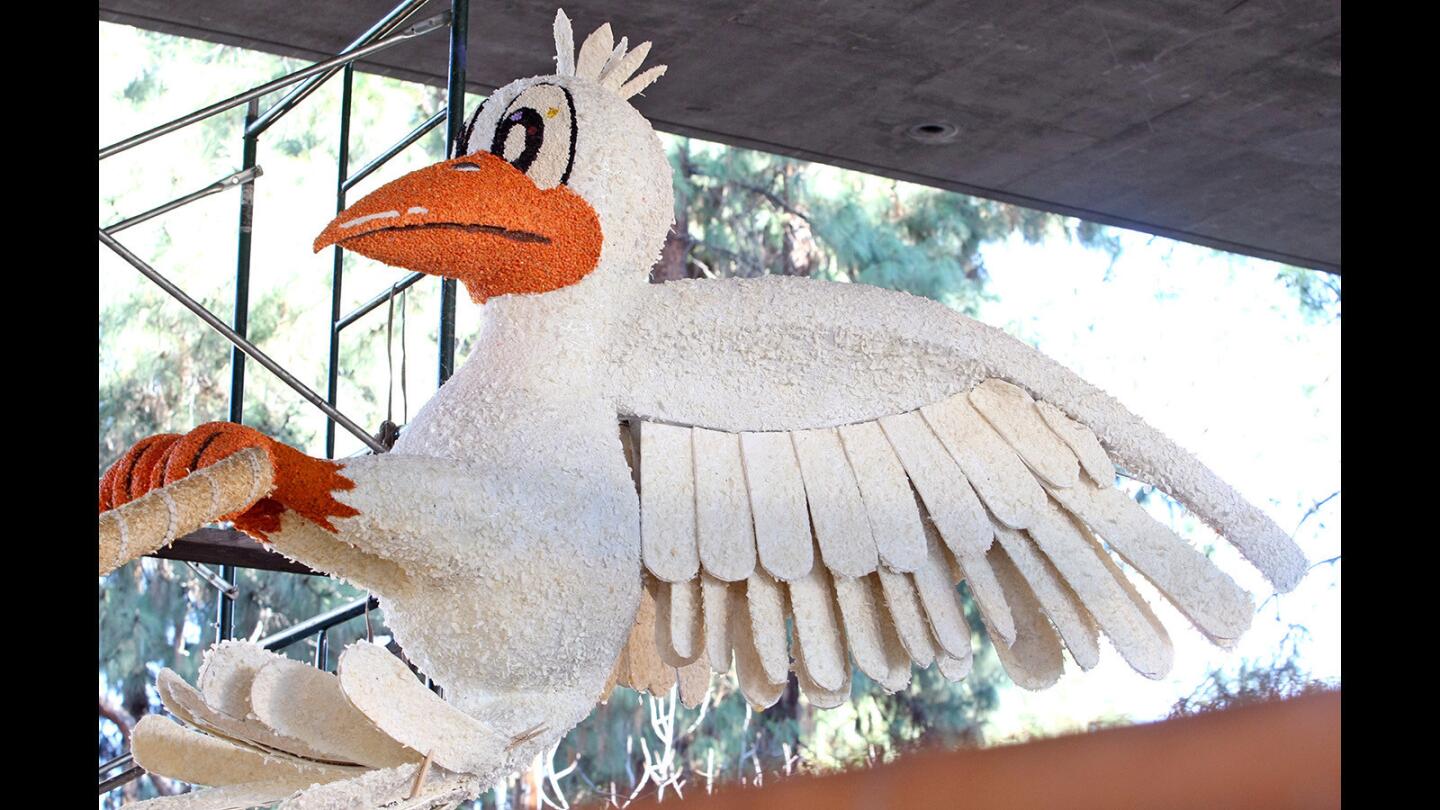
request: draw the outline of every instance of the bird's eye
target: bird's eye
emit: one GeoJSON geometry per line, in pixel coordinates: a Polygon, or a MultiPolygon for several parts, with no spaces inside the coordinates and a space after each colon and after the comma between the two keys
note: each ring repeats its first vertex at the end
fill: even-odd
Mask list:
{"type": "Polygon", "coordinates": [[[544,141],[544,125],[538,111],[527,107],[507,115],[497,128],[493,140],[491,151],[524,172],[528,171],[538,156],[544,141]]]}
{"type": "Polygon", "coordinates": [[[514,99],[505,114],[500,118],[493,135],[490,151],[528,175],[538,187],[548,188],[565,183],[569,177],[574,157],[575,124],[573,102],[568,91],[558,85],[538,84],[529,88],[514,99]]]}

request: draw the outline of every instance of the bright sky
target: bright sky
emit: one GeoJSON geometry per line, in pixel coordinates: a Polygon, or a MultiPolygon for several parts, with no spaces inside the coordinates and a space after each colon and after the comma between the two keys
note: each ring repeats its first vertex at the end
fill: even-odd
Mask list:
{"type": "MultiPolygon", "coordinates": [[[[1287,530],[1294,530],[1309,507],[1340,489],[1340,322],[1306,323],[1293,296],[1275,276],[1280,265],[1121,230],[1123,251],[1112,269],[1107,254],[1056,241],[1030,246],[1017,237],[984,250],[994,300],[982,306],[981,319],[1025,339],[1111,394],[1192,452],[1287,530]]],[[[1094,670],[1081,674],[1071,661],[1062,682],[1044,694],[1008,689],[986,735],[994,741],[1019,732],[1033,722],[1055,730],[1078,727],[1093,719],[1122,715],[1136,721],[1158,719],[1218,666],[1233,672],[1241,659],[1270,662],[1292,622],[1307,626],[1311,637],[1300,648],[1303,665],[1317,678],[1340,680],[1340,568],[1338,564],[1317,566],[1295,591],[1267,604],[1233,653],[1214,648],[1173,609],[1160,613],[1176,644],[1176,665],[1168,678],[1152,682],[1129,670],[1111,647],[1094,670]]],[[[1312,563],[1340,555],[1340,497],[1336,497],[1309,518],[1296,538],[1312,563]]],[[[1229,544],[1220,542],[1213,559],[1262,601],[1273,591],[1229,544]]],[[[1175,523],[1178,530],[1204,546],[1216,537],[1190,519],[1175,523]]],[[[1166,521],[1165,507],[1154,505],[1151,511],[1166,521]]]]}

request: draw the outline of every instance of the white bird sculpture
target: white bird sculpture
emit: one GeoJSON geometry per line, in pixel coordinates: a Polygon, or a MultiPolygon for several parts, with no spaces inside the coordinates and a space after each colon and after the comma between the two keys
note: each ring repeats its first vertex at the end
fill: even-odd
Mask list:
{"type": "MultiPolygon", "coordinates": [[[[101,479],[101,512],[175,484],[248,447],[274,481],[230,518],[281,553],[376,593],[407,656],[444,688],[444,702],[422,688],[398,660],[363,642],[343,655],[338,674],[301,675],[244,644],[219,647],[197,692],[173,676],[161,688],[197,729],[261,762],[214,781],[305,806],[360,806],[409,779],[424,756],[474,790],[527,763],[586,717],[617,680],[655,689],[734,668],[744,697],[761,708],[779,699],[792,669],[812,704],[828,708],[848,699],[853,666],[889,690],[904,689],[915,665],[960,680],[971,668],[971,640],[956,584],[967,582],[1003,664],[1018,685],[1043,689],[1062,674],[1062,645],[1082,669],[1097,663],[1101,633],[1140,674],[1158,679],[1172,663],[1166,630],[1111,557],[1124,559],[1216,644],[1231,645],[1249,626],[1252,596],[1114,486],[1117,468],[1172,495],[1237,547],[1282,592],[1294,587],[1307,568],[1302,553],[1284,531],[1193,457],[1096,388],[1025,344],[930,300],[876,288],[785,277],[647,283],[673,217],[669,163],[651,126],[627,101],[661,75],[663,66],[634,75],[650,46],[615,45],[607,24],[573,51],[570,21],[556,14],[557,73],[515,81],[493,93],[469,122],[463,154],[388,183],[338,216],[317,239],[396,265],[460,280],[483,309],[483,324],[467,362],[406,427],[391,453],[332,462],[308,457],[243,426],[221,423],[140,442],[101,479]],[[308,679],[343,746],[279,706],[283,678],[308,679]],[[263,778],[279,759],[289,762],[283,780],[263,778]]],[[[147,740],[174,739],[192,762],[204,745],[150,719],[147,740]]]]}

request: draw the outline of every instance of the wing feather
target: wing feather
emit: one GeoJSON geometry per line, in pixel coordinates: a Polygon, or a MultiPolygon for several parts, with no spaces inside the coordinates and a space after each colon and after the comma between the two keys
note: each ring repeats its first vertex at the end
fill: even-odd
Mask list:
{"type": "Polygon", "coordinates": [[[1071,419],[1053,405],[1042,400],[1037,400],[1036,405],[1047,426],[1066,443],[1079,460],[1082,468],[1095,484],[1107,487],[1113,485],[1117,474],[1114,464],[1105,452],[1096,436],[1079,423],[1071,419]]]}
{"type": "Polygon", "coordinates": [[[956,571],[955,579],[965,581],[992,635],[1000,644],[1009,645],[1015,641],[1016,626],[1005,593],[992,569],[985,553],[967,553],[956,555],[953,559],[956,571]]]}
{"type": "Polygon", "coordinates": [[[878,574],[860,578],[834,576],[833,581],[847,644],[857,668],[892,693],[904,689],[910,681],[911,661],[885,611],[878,592],[878,574]]]}
{"type": "Polygon", "coordinates": [[[927,620],[911,575],[897,572],[892,572],[882,567],[877,572],[885,605],[901,643],[914,665],[923,669],[931,665],[936,657],[935,644],[927,624],[927,620]]]}
{"type": "Polygon", "coordinates": [[[806,664],[803,645],[797,645],[795,652],[796,664],[795,669],[798,685],[814,707],[822,709],[837,708],[849,699],[852,685],[851,670],[847,660],[842,659],[843,676],[838,686],[831,688],[826,688],[815,682],[811,675],[814,668],[806,664]]]}
{"type": "Polygon", "coordinates": [[[813,548],[805,489],[795,449],[789,434],[782,432],[740,433],[742,457],[754,524],[755,538],[760,565],[777,580],[788,581],[807,575],[813,564],[813,548]]]}
{"type": "Polygon", "coordinates": [[[264,724],[280,734],[303,740],[314,749],[325,752],[335,759],[353,762],[372,768],[385,768],[422,760],[420,752],[407,749],[380,731],[347,700],[334,673],[277,655],[256,672],[250,691],[254,715],[264,724]]]}
{"type": "Polygon", "coordinates": [[[672,587],[670,583],[658,582],[654,592],[653,647],[660,660],[668,666],[675,667],[683,666],[687,662],[676,652],[672,634],[672,619],[671,615],[672,587]]]}
{"type": "Polygon", "coordinates": [[[1045,504],[1045,491],[1017,454],[974,408],[965,397],[958,396],[921,408],[921,414],[948,450],[989,512],[1006,525],[1018,529],[1026,528],[1045,504]]]}
{"type": "Polygon", "coordinates": [[[969,656],[962,658],[955,658],[941,653],[936,655],[936,665],[942,676],[948,680],[957,683],[964,680],[971,673],[973,666],[973,658],[969,656]]]}
{"type": "Polygon", "coordinates": [[[823,689],[840,690],[848,680],[849,674],[845,644],[828,572],[817,567],[804,577],[789,583],[789,593],[796,638],[795,653],[798,660],[803,648],[807,665],[797,666],[797,672],[805,672],[809,680],[823,689]]]}
{"type": "Polygon", "coordinates": [[[745,483],[738,434],[695,428],[693,434],[696,523],[700,560],[707,572],[719,579],[733,582],[745,580],[754,571],[756,559],[753,524],[745,483]]]}
{"type": "Polygon", "coordinates": [[[734,609],[730,585],[703,572],[700,577],[705,654],[713,672],[726,673],[731,669],[733,641],[730,635],[730,614],[734,609]]]}
{"type": "Polygon", "coordinates": [[[261,751],[239,745],[221,738],[185,728],[173,721],[154,714],[143,717],[133,730],[133,751],[136,763],[151,773],[200,785],[224,785],[269,782],[285,784],[294,783],[325,782],[354,774],[355,770],[277,760],[261,751]]]}
{"type": "Polygon", "coordinates": [[[1195,548],[1148,514],[1142,507],[1120,490],[1097,487],[1088,481],[1071,488],[1051,490],[1053,497],[1105,539],[1125,560],[1153,582],[1201,631],[1217,644],[1230,645],[1248,629],[1254,612],[1252,597],[1195,548]]]}
{"type": "Polygon", "coordinates": [[[983,508],[960,468],[917,411],[881,418],[879,424],[902,463],[932,520],[947,545],[955,552],[962,549],[983,553],[994,538],[983,508]]]}
{"type": "Polygon", "coordinates": [[[1084,532],[1052,501],[1046,511],[1029,531],[1039,547],[1054,564],[1128,663],[1147,677],[1158,678],[1168,672],[1173,654],[1167,634],[1147,606],[1129,589],[1123,575],[1105,553],[1091,543],[1084,532]]]}
{"type": "Polygon", "coordinates": [[[777,683],[770,680],[766,673],[753,639],[749,617],[744,610],[729,611],[730,627],[729,634],[733,642],[736,677],[740,690],[752,707],[759,709],[767,708],[779,700],[788,682],[788,677],[777,683]]]}
{"type": "Polygon", "coordinates": [[[925,557],[925,539],[920,510],[916,508],[912,488],[904,469],[877,422],[870,421],[839,427],[842,444],[860,492],[880,561],[894,571],[911,572],[921,565],[925,557]]]}
{"type": "Polygon", "coordinates": [[[696,708],[703,702],[708,694],[711,681],[711,671],[706,661],[698,659],[694,662],[678,670],[679,696],[682,704],[689,708],[696,708]]]}
{"type": "Polygon", "coordinates": [[[669,592],[669,638],[677,666],[686,666],[704,654],[700,584],[698,578],[664,586],[669,592]]]}
{"type": "Polygon", "coordinates": [[[316,750],[301,740],[278,733],[257,720],[233,717],[208,705],[199,690],[186,683],[178,674],[168,668],[161,670],[156,679],[156,688],[167,711],[190,727],[213,736],[274,755],[300,760],[335,763],[325,754],[316,750]]]}
{"type": "Polygon", "coordinates": [[[511,737],[459,710],[425,687],[405,663],[385,648],[365,641],[349,645],[339,657],[337,669],[341,687],[350,703],[383,732],[408,748],[433,754],[434,764],[458,773],[481,771],[504,754],[511,742],[511,737]]]}
{"type": "Polygon", "coordinates": [[[647,570],[665,582],[680,582],[693,578],[700,567],[696,537],[696,475],[692,449],[692,433],[689,429],[658,423],[636,421],[642,462],[639,466],[640,480],[642,556],[647,570]]]}
{"type": "Polygon", "coordinates": [[[252,713],[251,693],[253,681],[260,669],[276,659],[285,660],[283,656],[268,651],[257,645],[233,640],[218,643],[207,651],[197,676],[197,687],[207,705],[234,718],[245,718],[252,713]]]}
{"type": "Polygon", "coordinates": [[[963,660],[971,656],[971,638],[956,582],[936,532],[931,528],[927,533],[927,559],[913,575],[914,586],[925,612],[930,630],[940,650],[950,657],[963,660]]]}
{"type": "Polygon", "coordinates": [[[996,543],[987,554],[990,565],[1005,595],[1016,624],[1015,639],[1011,645],[996,644],[995,649],[1002,665],[1015,683],[1025,689],[1038,690],[1052,686],[1061,676],[1063,669],[1063,658],[1059,636],[1046,618],[1040,603],[1001,544],[996,543]]]}
{"type": "Polygon", "coordinates": [[[662,658],[656,643],[658,610],[656,593],[660,590],[652,580],[649,587],[643,588],[640,604],[627,648],[629,653],[629,686],[638,691],[646,691],[653,695],[665,695],[675,682],[675,667],[666,663],[662,658]]]}
{"type": "Polygon", "coordinates": [[[836,429],[811,430],[792,433],[810,510],[811,521],[824,563],[830,570],[845,576],[863,576],[874,571],[878,561],[878,553],[859,488],[836,429]]]}
{"type": "Polygon", "coordinates": [[[1036,546],[1029,534],[1010,529],[997,523],[995,527],[998,545],[1003,547],[1009,559],[1025,580],[1082,670],[1089,670],[1097,664],[1099,659],[1098,630],[1092,617],[1073,590],[1067,585],[1054,565],[1036,546]]]}
{"type": "Polygon", "coordinates": [[[1070,487],[1075,485],[1078,475],[1078,464],[1072,452],[1047,426],[1037,410],[1033,399],[1022,388],[998,379],[991,379],[983,382],[969,393],[971,403],[1034,471],[1046,482],[1056,487],[1070,487]]]}
{"type": "Polygon", "coordinates": [[[757,570],[748,579],[745,590],[749,613],[750,637],[766,678],[772,683],[785,681],[790,667],[786,629],[786,613],[783,585],[762,571],[757,570]]]}

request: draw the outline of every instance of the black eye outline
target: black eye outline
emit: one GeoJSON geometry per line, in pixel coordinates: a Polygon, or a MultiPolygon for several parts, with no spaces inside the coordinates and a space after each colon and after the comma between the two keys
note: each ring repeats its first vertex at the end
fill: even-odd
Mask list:
{"type": "Polygon", "coordinates": [[[491,97],[487,96],[465,124],[454,145],[454,149],[458,154],[452,155],[452,159],[470,153],[469,148],[475,125],[491,97]]]}
{"type": "Polygon", "coordinates": [[[509,112],[501,121],[495,132],[490,150],[492,154],[504,158],[505,145],[512,131],[517,127],[523,127],[525,134],[524,146],[520,154],[509,162],[522,172],[527,172],[538,155],[544,139],[544,120],[538,111],[528,106],[509,112]]]}
{"type": "MultiPolygon", "coordinates": [[[[579,126],[572,94],[565,86],[549,82],[540,82],[526,89],[537,87],[555,87],[560,89],[565,98],[569,114],[569,134],[567,163],[557,185],[567,185],[573,169],[576,154],[579,126]]],[[[506,117],[498,123],[489,151],[503,159],[504,143],[511,129],[523,121],[510,121],[511,116],[526,111],[535,112],[534,108],[523,107],[516,110],[507,111],[506,117]]],[[[473,139],[476,125],[487,105],[496,96],[492,95],[484,99],[465,125],[457,145],[457,150],[464,150],[468,154],[475,154],[473,139]]],[[[544,120],[540,119],[538,123],[537,144],[532,154],[531,149],[531,135],[527,132],[527,143],[521,154],[512,165],[527,173],[544,142],[544,120]]]]}

